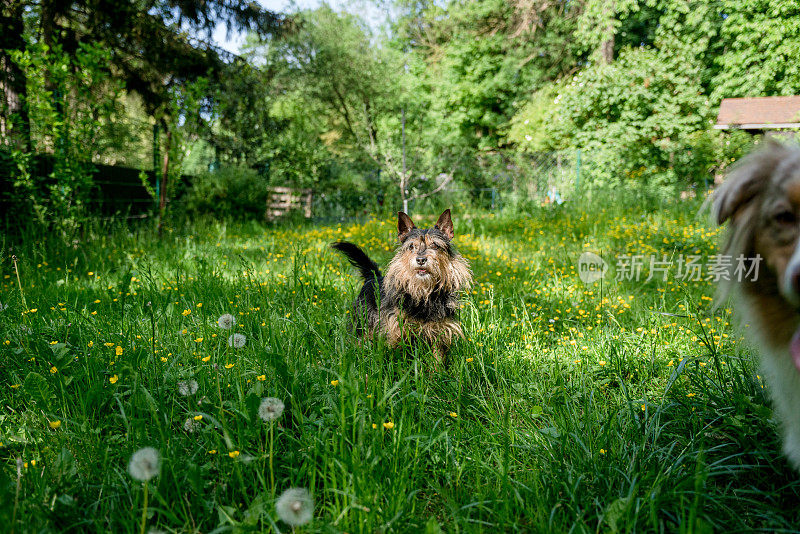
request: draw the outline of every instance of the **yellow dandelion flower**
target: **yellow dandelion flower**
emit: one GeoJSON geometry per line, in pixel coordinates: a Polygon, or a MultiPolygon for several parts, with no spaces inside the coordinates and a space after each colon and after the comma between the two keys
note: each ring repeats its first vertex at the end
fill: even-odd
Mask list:
{"type": "Polygon", "coordinates": [[[389,430],[393,429],[395,425],[394,424],[394,423],[390,421],[388,422],[383,423],[384,428],[389,430]]]}
{"type": "Polygon", "coordinates": [[[203,416],[204,415],[200,414],[195,416],[192,418],[196,421],[199,421],[203,419],[203,416]]]}
{"type": "Polygon", "coordinates": [[[266,379],[266,375],[259,375],[256,377],[258,381],[265,381],[266,379]]]}
{"type": "Polygon", "coordinates": [[[191,314],[191,310],[188,309],[184,309],[182,313],[183,316],[187,316],[191,314]]]}
{"type": "Polygon", "coordinates": [[[50,369],[50,373],[52,374],[56,374],[58,371],[58,369],[54,366],[53,365],[50,369]]]}
{"type": "Polygon", "coordinates": [[[235,364],[231,363],[229,363],[225,365],[226,370],[227,369],[231,369],[230,368],[234,367],[235,364]]]}
{"type": "Polygon", "coordinates": [[[329,383],[331,383],[331,385],[335,387],[338,386],[339,382],[339,380],[333,380],[329,383]]]}
{"type": "Polygon", "coordinates": [[[61,425],[61,421],[59,420],[55,420],[57,421],[51,421],[48,423],[50,428],[56,430],[54,429],[58,429],[61,425]]]}
{"type": "Polygon", "coordinates": [[[198,343],[201,343],[202,342],[204,338],[203,337],[199,337],[194,340],[194,341],[198,343]]]}
{"type": "Polygon", "coordinates": [[[466,362],[471,363],[469,362],[473,362],[474,358],[470,357],[466,359],[466,362]]]}
{"type": "Polygon", "coordinates": [[[115,384],[118,380],[118,374],[117,376],[116,374],[109,378],[109,382],[112,384],[115,384]]]}
{"type": "Polygon", "coordinates": [[[202,358],[201,357],[201,361],[206,362],[208,362],[210,360],[211,356],[210,355],[202,358]]]}
{"type": "Polygon", "coordinates": [[[450,417],[455,418],[459,417],[458,416],[456,412],[451,412],[449,413],[450,417]]]}
{"type": "Polygon", "coordinates": [[[600,449],[599,453],[600,451],[600,455],[601,454],[605,455],[607,451],[604,449],[600,449]]]}
{"type": "Polygon", "coordinates": [[[230,458],[237,458],[240,454],[241,453],[237,450],[235,450],[228,453],[228,454],[230,458]]]}
{"type": "Polygon", "coordinates": [[[121,356],[122,355],[124,350],[121,346],[117,346],[115,349],[115,353],[117,356],[121,356]]]}

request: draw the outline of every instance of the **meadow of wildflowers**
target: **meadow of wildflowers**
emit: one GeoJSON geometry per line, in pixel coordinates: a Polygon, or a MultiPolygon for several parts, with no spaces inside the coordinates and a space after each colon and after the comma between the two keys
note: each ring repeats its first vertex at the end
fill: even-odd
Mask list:
{"type": "Polygon", "coordinates": [[[326,226],[269,227],[207,223],[158,237],[149,231],[112,230],[67,246],[41,235],[3,252],[0,298],[0,523],[5,531],[212,532],[491,532],[793,530],[800,524],[800,481],[781,456],[768,402],[751,353],[731,327],[728,308],[712,309],[713,282],[680,277],[678,259],[692,255],[708,261],[716,252],[717,231],[697,216],[698,204],[668,206],[656,211],[567,205],[522,215],[455,214],[457,246],[471,263],[476,282],[461,311],[466,338],[451,350],[449,369],[440,372],[425,349],[390,350],[379,340],[358,343],[346,333],[347,315],[360,281],[343,259],[327,247],[334,240],[358,242],[384,265],[393,252],[394,220],[326,226]],[[674,269],[649,279],[646,259],[641,279],[614,276],[619,257],[670,258],[674,269]],[[605,277],[586,285],[579,277],[578,257],[587,250],[602,256],[612,267],[605,277]]]}

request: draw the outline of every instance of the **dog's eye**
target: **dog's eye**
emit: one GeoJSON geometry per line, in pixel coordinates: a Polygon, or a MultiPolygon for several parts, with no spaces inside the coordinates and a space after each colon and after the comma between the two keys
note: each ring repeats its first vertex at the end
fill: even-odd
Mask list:
{"type": "Polygon", "coordinates": [[[777,223],[781,225],[787,225],[794,224],[798,221],[795,215],[792,211],[787,210],[783,210],[774,215],[773,219],[777,223]]]}

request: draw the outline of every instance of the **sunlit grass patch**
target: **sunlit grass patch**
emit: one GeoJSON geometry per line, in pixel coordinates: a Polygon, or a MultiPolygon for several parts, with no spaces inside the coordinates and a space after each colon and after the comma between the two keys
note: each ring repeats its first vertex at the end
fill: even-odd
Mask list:
{"type": "Polygon", "coordinates": [[[465,299],[461,315],[466,337],[454,346],[446,372],[437,371],[425,349],[391,350],[379,339],[357,343],[346,331],[347,316],[359,282],[351,268],[327,246],[343,238],[359,244],[384,266],[393,251],[394,220],[316,227],[203,226],[159,240],[145,231],[136,237],[121,231],[72,249],[43,239],[18,248],[20,284],[10,262],[4,263],[1,292],[0,443],[0,513],[16,517],[18,531],[41,528],[140,531],[140,526],[169,531],[210,531],[218,528],[315,531],[452,531],[682,530],[794,528],[800,517],[794,506],[800,486],[780,455],[763,385],[748,350],[731,327],[730,310],[711,308],[712,283],[679,279],[672,271],[666,279],[615,280],[616,261],[623,255],[714,255],[717,232],[696,217],[697,206],[676,206],[661,212],[583,209],[578,205],[514,216],[456,214],[456,244],[472,265],[476,283],[465,299]],[[159,473],[144,484],[126,472],[133,454],[148,446],[159,452],[159,473]],[[598,253],[613,267],[605,278],[587,285],[581,281],[577,260],[584,250],[598,253]]]}

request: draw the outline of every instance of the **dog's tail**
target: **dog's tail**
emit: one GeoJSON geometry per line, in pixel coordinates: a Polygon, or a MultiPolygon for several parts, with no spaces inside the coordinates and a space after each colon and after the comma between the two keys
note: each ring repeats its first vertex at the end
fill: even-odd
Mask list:
{"type": "Polygon", "coordinates": [[[381,273],[376,263],[368,257],[364,251],[354,244],[347,242],[335,242],[330,246],[343,254],[353,266],[357,267],[361,275],[366,280],[381,278],[381,273]]]}

